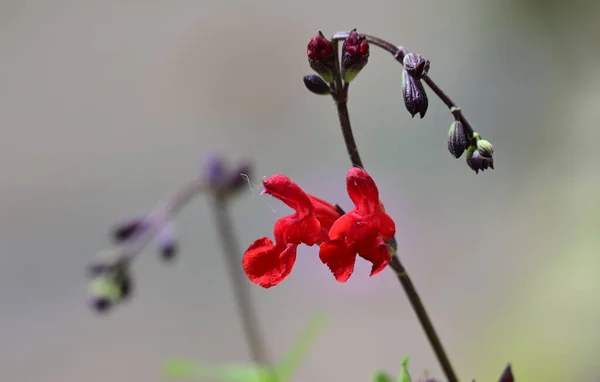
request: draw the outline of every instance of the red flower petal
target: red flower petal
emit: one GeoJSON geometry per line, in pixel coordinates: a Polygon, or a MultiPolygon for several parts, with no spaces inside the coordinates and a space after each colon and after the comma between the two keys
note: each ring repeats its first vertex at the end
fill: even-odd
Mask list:
{"type": "Polygon", "coordinates": [[[263,192],[279,199],[297,212],[300,217],[307,216],[313,212],[313,205],[308,195],[295,183],[287,176],[279,174],[275,174],[268,178],[263,179],[264,188],[263,192]]]}
{"type": "Polygon", "coordinates": [[[317,218],[311,215],[298,219],[296,214],[278,219],[274,226],[274,233],[275,239],[278,244],[295,244],[297,245],[303,243],[309,246],[313,245],[321,238],[321,226],[317,218]]]}
{"type": "Polygon", "coordinates": [[[363,243],[368,245],[363,245],[358,247],[358,254],[363,258],[368,261],[372,263],[372,269],[370,275],[370,277],[380,272],[389,264],[391,257],[388,246],[380,235],[375,240],[370,243],[363,243]]]}
{"type": "Polygon", "coordinates": [[[296,245],[290,244],[286,246],[276,246],[268,237],[264,237],[257,240],[248,247],[243,257],[243,267],[247,276],[252,282],[265,288],[269,288],[278,284],[290,274],[296,259],[296,245]]]}
{"type": "Polygon", "coordinates": [[[396,231],[395,223],[391,217],[383,212],[381,212],[376,214],[373,218],[374,222],[377,227],[379,234],[385,239],[390,239],[395,235],[396,231]]]}
{"type": "Polygon", "coordinates": [[[374,181],[366,171],[362,169],[354,167],[348,171],[346,182],[348,194],[353,202],[358,213],[362,215],[368,215],[380,210],[379,191],[374,181]]]}
{"type": "Polygon", "coordinates": [[[309,194],[309,196],[313,204],[314,210],[315,215],[321,225],[321,236],[317,242],[319,244],[329,240],[329,231],[332,226],[335,222],[341,215],[339,211],[331,204],[323,200],[309,194]]]}
{"type": "Polygon", "coordinates": [[[328,266],[331,271],[338,282],[346,282],[353,272],[356,259],[356,251],[353,249],[346,246],[344,240],[336,239],[321,244],[319,254],[321,261],[328,266]]]}
{"type": "Polygon", "coordinates": [[[349,232],[355,223],[360,221],[363,218],[353,210],[345,214],[335,221],[331,228],[329,232],[329,236],[332,240],[339,239],[347,239],[349,232]]]}

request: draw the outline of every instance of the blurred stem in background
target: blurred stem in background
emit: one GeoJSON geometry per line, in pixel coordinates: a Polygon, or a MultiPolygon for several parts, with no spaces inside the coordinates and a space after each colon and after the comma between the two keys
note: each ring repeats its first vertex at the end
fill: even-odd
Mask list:
{"type": "Polygon", "coordinates": [[[246,279],[240,264],[241,260],[237,254],[243,253],[240,248],[236,237],[231,219],[227,209],[228,205],[227,195],[215,191],[211,203],[211,204],[220,241],[222,245],[228,271],[229,277],[231,281],[236,301],[236,305],[240,316],[245,336],[253,362],[258,365],[266,366],[270,365],[267,354],[265,345],[260,330],[256,313],[254,310],[250,290],[245,286],[246,279]]]}

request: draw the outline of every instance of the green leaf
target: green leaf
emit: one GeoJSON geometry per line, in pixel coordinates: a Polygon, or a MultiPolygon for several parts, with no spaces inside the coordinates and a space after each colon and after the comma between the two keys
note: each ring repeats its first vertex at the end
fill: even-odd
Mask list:
{"type": "Polygon", "coordinates": [[[402,363],[402,367],[399,378],[398,377],[398,382],[412,382],[412,380],[409,373],[408,368],[409,357],[408,356],[403,359],[402,363]]]}
{"type": "Polygon", "coordinates": [[[235,364],[211,366],[202,364],[194,361],[183,359],[171,359],[164,364],[163,371],[165,378],[170,379],[192,379],[197,381],[212,380],[217,380],[225,382],[267,382],[271,380],[269,372],[265,367],[252,365],[243,365],[235,364]]]}
{"type": "Polygon", "coordinates": [[[390,375],[383,371],[377,371],[374,375],[372,381],[375,382],[393,382],[393,378],[390,375]]]}
{"type": "Polygon", "coordinates": [[[163,367],[163,373],[166,379],[190,379],[198,381],[215,380],[226,382],[286,382],[290,380],[300,364],[305,358],[309,350],[319,333],[323,328],[326,321],[324,315],[315,315],[298,338],[293,346],[275,368],[275,377],[273,371],[263,366],[234,364],[210,366],[193,361],[179,358],[168,360],[163,367]]]}
{"type": "Polygon", "coordinates": [[[326,318],[324,314],[317,314],[312,318],[294,344],[284,357],[276,366],[276,371],[279,378],[279,382],[288,382],[297,370],[299,365],[306,357],[311,347],[319,334],[325,326],[326,322],[326,318]]]}

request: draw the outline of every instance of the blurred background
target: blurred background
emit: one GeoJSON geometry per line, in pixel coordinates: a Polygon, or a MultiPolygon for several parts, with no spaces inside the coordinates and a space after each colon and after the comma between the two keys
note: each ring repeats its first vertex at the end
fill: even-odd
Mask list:
{"type": "MultiPolygon", "coordinates": [[[[0,378],[4,381],[50,382],[161,381],[161,364],[172,355],[208,362],[244,362],[249,360],[207,202],[200,198],[177,218],[182,251],[176,262],[166,267],[150,248],[133,266],[136,288],[134,299],[102,317],[88,309],[85,267],[98,251],[111,246],[107,231],[116,221],[144,212],[198,172],[203,158],[216,150],[233,158],[252,157],[257,166],[255,184],[264,176],[284,172],[311,193],[349,207],[344,180],[349,164],[331,99],[310,94],[301,81],[310,71],[305,55],[307,41],[321,29],[326,36],[355,27],[425,55],[432,61],[430,75],[462,108],[477,131],[495,145],[496,170],[475,175],[462,159],[454,160],[446,150],[446,134],[452,119],[446,107],[430,93],[430,107],[425,119],[410,119],[401,96],[401,68],[387,53],[373,48],[369,64],[351,85],[349,108],[361,154],[398,226],[399,252],[417,287],[462,380],[495,381],[509,360],[519,381],[600,380],[596,356],[600,348],[600,210],[599,149],[600,91],[598,2],[534,0],[375,1],[280,1],[0,0],[0,195],[0,378]]],[[[404,356],[410,355],[413,375],[443,376],[408,302],[390,270],[369,279],[369,264],[359,259],[356,272],[346,284],[338,284],[317,258],[316,249],[303,247],[291,277],[268,291],[250,284],[273,360],[286,351],[314,312],[327,312],[331,322],[299,372],[296,381],[368,381],[377,367],[396,373],[404,356]]],[[[275,219],[289,213],[288,207],[249,188],[247,195],[235,201],[232,211],[243,248],[260,236],[270,236],[275,219]]]]}

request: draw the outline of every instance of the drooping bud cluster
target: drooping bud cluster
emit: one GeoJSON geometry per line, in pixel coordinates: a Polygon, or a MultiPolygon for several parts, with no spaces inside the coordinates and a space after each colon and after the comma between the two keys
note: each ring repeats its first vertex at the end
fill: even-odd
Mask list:
{"type": "Polygon", "coordinates": [[[89,285],[90,300],[90,304],[93,309],[99,312],[106,312],[115,305],[128,299],[131,295],[133,284],[130,273],[126,264],[120,262],[118,250],[110,250],[99,253],[99,260],[90,267],[90,272],[92,279],[89,285]]]}
{"type": "Polygon", "coordinates": [[[489,141],[481,139],[478,133],[474,133],[471,144],[467,150],[466,159],[468,166],[477,173],[481,170],[484,171],[489,168],[494,169],[493,150],[492,144],[489,141]]]}
{"type": "Polygon", "coordinates": [[[133,245],[151,230],[157,228],[152,226],[162,222],[162,226],[158,229],[156,246],[161,258],[166,261],[172,260],[177,252],[177,242],[175,234],[174,224],[171,220],[163,221],[150,216],[142,218],[135,218],[129,219],[119,224],[112,230],[111,235],[116,242],[123,246],[118,248],[99,253],[96,260],[89,268],[91,278],[90,285],[90,306],[98,312],[105,312],[114,306],[130,297],[133,289],[133,281],[129,270],[130,266],[127,255],[123,252],[127,251],[128,245],[133,245]]]}
{"type": "Polygon", "coordinates": [[[430,66],[430,62],[422,56],[415,53],[409,53],[404,56],[403,62],[404,68],[402,74],[402,82],[403,98],[405,106],[413,118],[418,113],[422,119],[424,117],[428,108],[428,98],[421,80],[422,76],[426,74],[430,66]]]}

